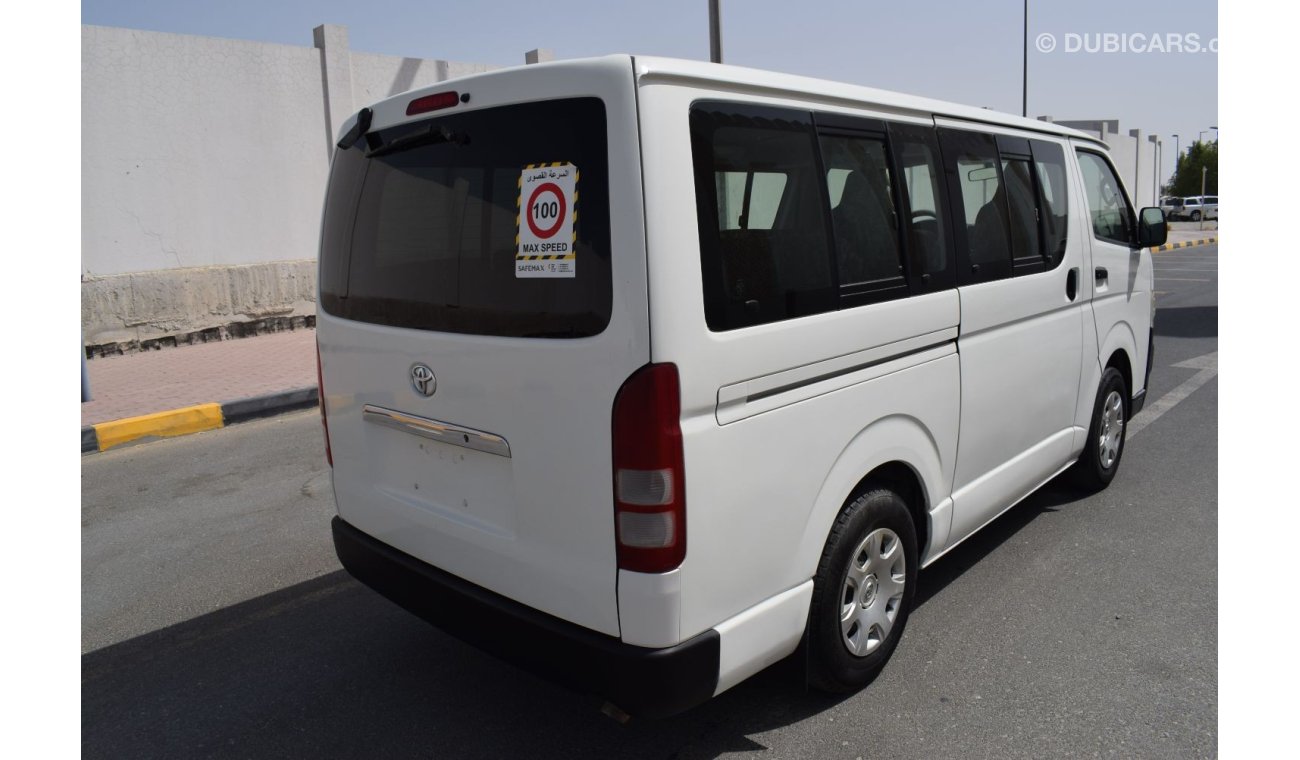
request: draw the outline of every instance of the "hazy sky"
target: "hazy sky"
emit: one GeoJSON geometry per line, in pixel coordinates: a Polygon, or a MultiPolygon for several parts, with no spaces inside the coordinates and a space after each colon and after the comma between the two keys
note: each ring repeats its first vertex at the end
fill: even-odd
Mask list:
{"type": "MultiPolygon", "coordinates": [[[[83,0],[82,23],[311,46],[313,27],[322,23],[347,25],[352,49],[394,55],[508,65],[522,63],[525,50],[551,47],[560,59],[623,52],[708,60],[707,0],[663,0],[635,3],[584,0],[496,0],[489,2],[290,0],[83,0]]],[[[724,62],[898,90],[1015,113],[1021,112],[1023,0],[880,2],[876,0],[722,0],[724,62]]],[[[1029,115],[1049,114],[1058,120],[1119,119],[1122,132],[1137,128],[1165,139],[1165,177],[1173,167],[1173,134],[1180,134],[1183,149],[1203,130],[1217,124],[1217,53],[1204,51],[1218,34],[1217,3],[1210,0],[1034,0],[1029,3],[1029,115]],[[1195,33],[1204,52],[1105,52],[1103,33],[1112,33],[1111,49],[1122,43],[1148,49],[1156,36],[1166,48],[1175,45],[1168,35],[1182,35],[1184,51],[1195,33]],[[1051,35],[1056,46],[1050,53],[1038,50],[1039,36],[1051,35]]]]}

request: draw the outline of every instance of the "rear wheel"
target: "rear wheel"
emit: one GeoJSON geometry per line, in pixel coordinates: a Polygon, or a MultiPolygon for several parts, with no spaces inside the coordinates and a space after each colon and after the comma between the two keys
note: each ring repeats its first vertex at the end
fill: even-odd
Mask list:
{"type": "Polygon", "coordinates": [[[1201,217],[1201,211],[1193,211],[1190,217],[1192,221],[1200,221],[1201,217]]]}
{"type": "Polygon", "coordinates": [[[809,679],[813,686],[832,692],[850,692],[869,683],[889,659],[903,632],[913,600],[918,567],[915,525],[906,504],[895,491],[878,487],[859,495],[842,510],[828,538],[815,579],[809,624],[809,679]]]}
{"type": "Polygon", "coordinates": [[[1113,367],[1108,367],[1103,375],[1091,420],[1088,438],[1083,452],[1071,471],[1072,478],[1077,485],[1086,490],[1097,491],[1105,488],[1113,479],[1118,469],[1126,438],[1128,389],[1122,374],[1113,367]]]}

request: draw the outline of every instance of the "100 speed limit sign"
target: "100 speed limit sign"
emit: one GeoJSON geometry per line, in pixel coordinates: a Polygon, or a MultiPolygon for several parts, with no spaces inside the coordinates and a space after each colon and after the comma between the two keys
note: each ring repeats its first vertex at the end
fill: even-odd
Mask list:
{"type": "Polygon", "coordinates": [[[517,248],[515,262],[516,278],[553,277],[576,277],[576,232],[578,169],[571,163],[557,162],[548,164],[531,164],[522,171],[519,183],[517,248]]]}

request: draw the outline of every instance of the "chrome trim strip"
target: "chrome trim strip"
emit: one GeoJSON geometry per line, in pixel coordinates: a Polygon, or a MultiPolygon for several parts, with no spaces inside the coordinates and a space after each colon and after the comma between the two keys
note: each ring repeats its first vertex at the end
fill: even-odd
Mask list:
{"type": "Polygon", "coordinates": [[[511,454],[508,442],[501,436],[440,421],[408,414],[366,403],[363,407],[363,419],[368,422],[395,429],[406,433],[452,445],[510,458],[511,454]]]}
{"type": "Polygon", "coordinates": [[[953,342],[958,338],[958,328],[950,327],[806,365],[787,369],[759,377],[725,386],[718,390],[718,403],[720,407],[737,403],[750,403],[772,395],[854,372],[953,342]]]}
{"type": "Polygon", "coordinates": [[[718,390],[715,418],[721,426],[896,371],[905,367],[917,365],[955,353],[959,329],[951,327],[852,353],[725,386],[718,390]]]}

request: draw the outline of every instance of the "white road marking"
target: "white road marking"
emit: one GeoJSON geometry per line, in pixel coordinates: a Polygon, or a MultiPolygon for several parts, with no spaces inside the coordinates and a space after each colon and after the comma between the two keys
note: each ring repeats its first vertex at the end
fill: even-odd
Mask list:
{"type": "Polygon", "coordinates": [[[1135,435],[1212,379],[1217,375],[1217,351],[1172,365],[1176,368],[1186,368],[1199,370],[1196,374],[1145,408],[1137,419],[1130,422],[1126,435],[1129,439],[1135,435]]]}

